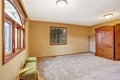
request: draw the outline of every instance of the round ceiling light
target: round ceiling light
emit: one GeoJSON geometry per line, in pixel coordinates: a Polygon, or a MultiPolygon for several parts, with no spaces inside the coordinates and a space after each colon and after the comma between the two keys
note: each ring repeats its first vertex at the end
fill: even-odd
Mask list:
{"type": "Polygon", "coordinates": [[[112,17],[113,16],[112,12],[111,14],[107,14],[103,16],[103,17],[107,19],[112,17]]]}
{"type": "Polygon", "coordinates": [[[66,6],[68,2],[65,0],[57,0],[56,3],[57,6],[60,7],[65,7],[66,6]]]}

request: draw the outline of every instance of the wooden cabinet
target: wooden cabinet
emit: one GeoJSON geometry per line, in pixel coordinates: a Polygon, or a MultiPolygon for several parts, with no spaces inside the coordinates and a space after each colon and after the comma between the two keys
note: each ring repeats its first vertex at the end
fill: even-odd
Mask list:
{"type": "Polygon", "coordinates": [[[96,55],[102,57],[114,60],[120,60],[120,25],[118,24],[115,26],[106,26],[100,27],[95,30],[96,32],[96,55]]]}

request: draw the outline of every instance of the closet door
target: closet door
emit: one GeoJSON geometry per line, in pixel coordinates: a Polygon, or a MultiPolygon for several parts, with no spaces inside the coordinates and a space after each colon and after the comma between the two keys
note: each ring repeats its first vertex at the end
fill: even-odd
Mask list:
{"type": "Polygon", "coordinates": [[[117,24],[115,27],[115,58],[116,60],[120,60],[120,24],[117,24]]]}
{"type": "Polygon", "coordinates": [[[114,27],[108,26],[103,26],[105,27],[101,27],[97,29],[96,30],[96,55],[98,55],[98,56],[110,59],[114,59],[114,27]]]}
{"type": "Polygon", "coordinates": [[[99,56],[103,56],[104,54],[103,53],[103,49],[102,38],[104,35],[103,36],[103,31],[100,29],[96,29],[96,55],[99,56]]]}

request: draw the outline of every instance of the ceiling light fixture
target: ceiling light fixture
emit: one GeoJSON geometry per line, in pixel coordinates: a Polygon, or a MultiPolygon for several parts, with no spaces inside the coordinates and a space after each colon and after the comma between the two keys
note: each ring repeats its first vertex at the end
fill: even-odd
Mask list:
{"type": "Polygon", "coordinates": [[[56,3],[57,6],[60,7],[65,7],[66,6],[68,2],[65,0],[57,0],[56,3]]]}
{"type": "Polygon", "coordinates": [[[112,17],[113,16],[112,12],[111,14],[107,14],[103,16],[103,17],[107,19],[112,17]]]}

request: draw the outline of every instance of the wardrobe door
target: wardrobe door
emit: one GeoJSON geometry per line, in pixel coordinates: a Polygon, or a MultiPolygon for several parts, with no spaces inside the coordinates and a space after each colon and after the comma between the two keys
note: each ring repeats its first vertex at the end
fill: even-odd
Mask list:
{"type": "Polygon", "coordinates": [[[103,46],[104,52],[104,57],[110,59],[114,60],[114,27],[105,27],[104,29],[104,33],[103,44],[104,48],[103,46]]]}
{"type": "Polygon", "coordinates": [[[106,27],[101,27],[97,29],[96,30],[96,55],[98,55],[98,56],[110,59],[114,59],[114,28],[110,26],[104,26],[106,27]]]}
{"type": "Polygon", "coordinates": [[[102,41],[102,31],[97,29],[96,30],[96,35],[95,33],[96,37],[95,40],[96,38],[96,54],[94,55],[101,56],[102,54],[102,43],[101,45],[102,41]]]}
{"type": "Polygon", "coordinates": [[[116,60],[120,60],[120,24],[117,24],[115,27],[115,58],[116,60]]]}

